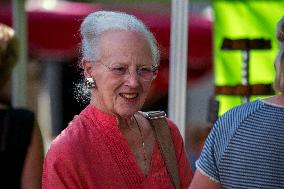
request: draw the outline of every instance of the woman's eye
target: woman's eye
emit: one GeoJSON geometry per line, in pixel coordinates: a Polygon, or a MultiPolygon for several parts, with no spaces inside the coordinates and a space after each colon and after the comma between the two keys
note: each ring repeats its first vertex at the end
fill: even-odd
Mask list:
{"type": "Polygon", "coordinates": [[[127,68],[125,67],[114,67],[110,70],[113,72],[117,74],[125,74],[127,70],[127,68]]]}
{"type": "Polygon", "coordinates": [[[139,71],[141,74],[145,73],[148,74],[146,73],[151,73],[152,71],[152,69],[147,67],[143,67],[139,69],[139,71]]]}

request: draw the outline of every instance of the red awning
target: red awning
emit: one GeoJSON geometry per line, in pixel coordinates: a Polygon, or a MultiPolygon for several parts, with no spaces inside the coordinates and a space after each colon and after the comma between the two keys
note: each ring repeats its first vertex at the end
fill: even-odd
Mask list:
{"type": "MultiPolygon", "coordinates": [[[[104,9],[116,9],[113,7],[101,4],[89,3],[60,2],[53,10],[35,9],[29,9],[27,21],[28,23],[28,37],[29,53],[40,56],[62,56],[68,58],[72,58],[77,56],[79,42],[80,38],[79,33],[79,29],[81,22],[86,15],[92,12],[104,9]]],[[[199,15],[191,15],[189,18],[189,54],[190,64],[197,64],[191,67],[208,67],[205,65],[211,65],[212,49],[211,22],[203,16],[199,15]]],[[[146,12],[148,11],[133,9],[132,11],[129,7],[124,9],[134,15],[135,15],[146,23],[146,24],[154,34],[161,48],[163,54],[162,59],[168,59],[170,32],[170,17],[169,13],[156,12],[146,12]]],[[[0,22],[1,22],[11,25],[11,6],[7,5],[0,5],[0,22]]]]}
{"type": "MultiPolygon", "coordinates": [[[[158,84],[157,88],[164,90],[167,90],[168,80],[168,69],[170,34],[170,10],[164,11],[161,9],[157,12],[145,9],[140,9],[128,7],[112,7],[108,5],[93,3],[63,2],[59,2],[57,6],[52,10],[36,9],[29,8],[27,12],[29,54],[33,56],[44,57],[57,57],[69,59],[72,59],[78,56],[80,39],[79,28],[84,17],[89,13],[100,10],[121,10],[135,15],[143,21],[155,35],[160,46],[162,54],[162,64],[159,76],[153,84],[158,84]]],[[[189,15],[189,27],[188,50],[189,62],[188,67],[189,75],[189,79],[196,79],[203,75],[212,68],[212,25],[211,21],[201,15],[189,15]]],[[[11,5],[0,5],[0,21],[10,26],[12,18],[11,5]]]]}

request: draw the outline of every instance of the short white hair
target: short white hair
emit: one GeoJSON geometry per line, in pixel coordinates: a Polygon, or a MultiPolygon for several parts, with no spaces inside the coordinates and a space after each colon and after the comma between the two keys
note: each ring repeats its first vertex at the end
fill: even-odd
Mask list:
{"type": "Polygon", "coordinates": [[[160,52],[158,47],[157,42],[154,36],[145,25],[142,21],[138,19],[134,16],[122,12],[104,11],[98,11],[88,15],[84,20],[81,25],[80,29],[82,41],[82,58],[90,60],[96,60],[98,55],[98,44],[97,42],[100,35],[104,32],[110,30],[121,29],[119,30],[136,31],[142,33],[145,37],[149,44],[151,50],[153,62],[153,66],[159,66],[160,60],[160,52]]]}

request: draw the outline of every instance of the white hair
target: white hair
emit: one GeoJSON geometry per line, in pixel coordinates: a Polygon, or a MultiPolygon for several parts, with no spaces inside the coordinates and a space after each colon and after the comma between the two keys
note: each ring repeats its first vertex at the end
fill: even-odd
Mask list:
{"type": "Polygon", "coordinates": [[[99,50],[97,41],[100,35],[104,32],[109,30],[118,29],[130,31],[136,31],[142,33],[145,37],[149,44],[151,50],[153,61],[153,66],[158,66],[160,61],[160,54],[157,43],[156,39],[146,26],[144,25],[142,21],[138,19],[134,16],[121,12],[103,11],[98,11],[88,15],[84,20],[81,25],[80,32],[81,30],[82,46],[82,57],[91,60],[96,60],[98,55],[98,50],[99,50]]]}

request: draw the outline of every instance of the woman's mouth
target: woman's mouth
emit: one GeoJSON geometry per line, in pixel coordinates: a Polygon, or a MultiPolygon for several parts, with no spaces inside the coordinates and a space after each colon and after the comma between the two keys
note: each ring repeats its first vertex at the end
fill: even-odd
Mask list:
{"type": "Polygon", "coordinates": [[[119,95],[124,98],[128,100],[130,100],[134,99],[138,97],[138,93],[120,93],[119,95]]]}

